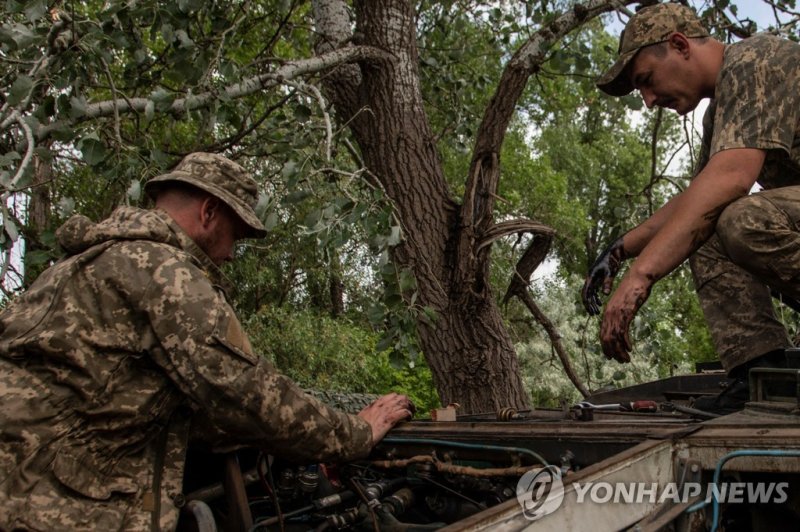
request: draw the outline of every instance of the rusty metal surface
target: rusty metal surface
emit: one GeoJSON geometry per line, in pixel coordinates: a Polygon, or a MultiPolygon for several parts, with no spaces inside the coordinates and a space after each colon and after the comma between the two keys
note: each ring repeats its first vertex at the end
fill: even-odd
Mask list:
{"type": "MultiPolygon", "coordinates": [[[[374,457],[406,457],[431,451],[425,440],[442,440],[484,445],[527,448],[541,455],[550,463],[560,463],[561,457],[568,450],[576,456],[574,463],[579,467],[586,467],[623,452],[647,439],[656,440],[669,439],[699,427],[699,423],[685,419],[664,419],[654,414],[652,418],[641,419],[612,417],[588,422],[557,420],[546,422],[416,422],[406,423],[392,430],[388,436],[421,441],[419,446],[405,444],[400,448],[384,443],[379,444],[373,452],[374,457]]],[[[504,457],[488,451],[472,451],[460,449],[456,453],[459,459],[474,460],[490,457],[495,461],[501,461],[504,457]]]]}
{"type": "Polygon", "coordinates": [[[624,513],[619,511],[619,504],[599,504],[586,500],[581,504],[577,504],[578,497],[574,484],[578,482],[655,482],[661,484],[672,479],[672,444],[667,441],[646,441],[626,451],[566,477],[564,487],[564,501],[557,511],[534,522],[527,520],[522,514],[520,504],[515,500],[511,500],[442,529],[442,531],[471,530],[542,530],[597,531],[626,529],[656,509],[656,504],[648,502],[626,504],[624,513]]]}
{"type": "Polygon", "coordinates": [[[585,400],[597,403],[609,403],[638,400],[649,400],[662,401],[677,397],[685,397],[692,395],[714,393],[719,393],[722,384],[730,382],[724,373],[700,373],[688,375],[677,376],[623,388],[606,392],[596,393],[585,400]]]}
{"type": "Polygon", "coordinates": [[[228,453],[225,457],[224,488],[228,506],[228,510],[229,530],[236,532],[247,532],[253,527],[253,520],[247,497],[244,480],[237,456],[233,453],[228,453]]]}
{"type": "MultiPolygon", "coordinates": [[[[772,415],[746,410],[745,411],[705,422],[701,429],[681,439],[679,446],[701,463],[704,469],[713,469],[721,458],[731,452],[744,449],[800,449],[800,416],[792,415],[772,415]]],[[[735,460],[726,465],[726,470],[762,472],[800,472],[800,458],[749,457],[735,460]]]]}
{"type": "Polygon", "coordinates": [[[614,441],[637,442],[649,437],[665,437],[678,428],[697,424],[697,422],[684,417],[629,413],[599,413],[593,422],[579,422],[565,419],[541,420],[533,420],[517,422],[410,422],[399,425],[389,433],[393,436],[415,438],[438,438],[485,442],[500,439],[504,441],[514,440],[518,441],[564,438],[570,440],[586,438],[595,441],[609,440],[614,441]]]}
{"type": "MultiPolygon", "coordinates": [[[[707,472],[713,471],[721,459],[733,451],[744,449],[800,449],[800,415],[789,415],[781,409],[766,411],[751,406],[743,412],[701,423],[683,418],[654,415],[632,417],[601,413],[593,421],[583,422],[553,418],[500,423],[494,422],[408,423],[392,431],[392,435],[410,439],[419,438],[421,447],[425,439],[443,439],[466,442],[522,447],[534,450],[553,463],[566,448],[575,455],[575,463],[583,467],[565,478],[565,502],[558,511],[535,522],[526,520],[517,499],[513,499],[449,526],[443,530],[611,530],[621,529],[640,523],[648,530],[656,530],[678,518],[688,530],[698,526],[700,517],[683,515],[684,505],[655,507],[646,503],[629,505],[622,512],[619,505],[586,503],[577,504],[576,493],[570,486],[576,482],[599,481],[654,481],[660,484],[675,480],[677,463],[690,463],[707,472]]],[[[800,474],[800,458],[751,456],[734,459],[725,465],[725,470],[753,473],[800,474]]]]}

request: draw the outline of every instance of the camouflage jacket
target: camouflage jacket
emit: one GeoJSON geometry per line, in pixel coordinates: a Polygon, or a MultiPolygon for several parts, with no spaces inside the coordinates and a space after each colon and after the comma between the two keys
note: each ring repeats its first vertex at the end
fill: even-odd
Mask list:
{"type": "Polygon", "coordinates": [[[30,289],[0,314],[0,490],[0,528],[121,530],[173,529],[179,512],[172,501],[180,494],[186,448],[190,437],[232,447],[250,444],[289,458],[325,460],[350,459],[366,455],[371,447],[371,429],[361,418],[338,412],[313,399],[254,352],[219,284],[219,272],[210,260],[164,212],[122,207],[104,222],[94,224],[84,217],[73,217],[60,229],[57,237],[69,255],[43,273],[30,289]]]}
{"type": "Polygon", "coordinates": [[[766,150],[767,154],[758,182],[764,188],[768,189],[800,184],[800,44],[768,34],[759,34],[740,42],[726,46],[722,66],[716,82],[715,97],[710,103],[703,120],[703,140],[699,169],[703,168],[711,156],[723,150],[735,148],[754,148],[766,150]]]}

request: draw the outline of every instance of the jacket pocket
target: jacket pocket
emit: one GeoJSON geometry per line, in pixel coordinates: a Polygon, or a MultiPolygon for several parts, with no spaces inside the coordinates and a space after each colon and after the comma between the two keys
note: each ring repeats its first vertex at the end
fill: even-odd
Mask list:
{"type": "Polygon", "coordinates": [[[257,365],[259,358],[254,352],[250,342],[238,319],[233,314],[232,310],[228,308],[224,311],[220,312],[217,319],[213,335],[214,340],[226,347],[240,358],[252,365],[257,365]]]}
{"type": "Polygon", "coordinates": [[[52,472],[61,484],[87,497],[98,500],[109,500],[114,493],[125,494],[136,494],[139,490],[139,486],[133,479],[125,477],[108,475],[97,472],[85,461],[61,449],[57,454],[52,465],[52,472]]]}

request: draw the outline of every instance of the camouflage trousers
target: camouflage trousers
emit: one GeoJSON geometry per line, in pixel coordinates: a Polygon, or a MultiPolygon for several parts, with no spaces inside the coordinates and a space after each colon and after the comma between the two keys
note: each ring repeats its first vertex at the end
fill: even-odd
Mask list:
{"type": "Polygon", "coordinates": [[[800,186],[790,186],[756,193],[733,202],[724,210],[717,223],[716,234],[691,257],[690,262],[697,292],[716,349],[726,371],[768,352],[791,346],[786,330],[774,313],[770,288],[800,301],[800,186]]]}

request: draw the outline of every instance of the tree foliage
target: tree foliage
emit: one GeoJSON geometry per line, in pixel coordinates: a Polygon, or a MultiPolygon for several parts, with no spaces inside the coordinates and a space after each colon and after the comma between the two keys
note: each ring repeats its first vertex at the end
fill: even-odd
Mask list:
{"type": "MultiPolygon", "coordinates": [[[[685,270],[659,285],[635,326],[637,356],[651,371],[604,366],[596,344],[592,323],[583,318],[576,296],[576,281],[604,245],[649,214],[686,183],[690,165],[673,162],[689,126],[666,113],[643,113],[636,97],[613,99],[599,95],[592,80],[615,54],[616,42],[599,13],[615,11],[623,19],[634,2],[586,1],[485,2],[468,0],[401,2],[266,0],[157,2],[8,0],[0,19],[0,206],[3,292],[10,298],[59,254],[53,230],[74,211],[99,220],[120,204],[146,205],[141,184],[191,151],[221,152],[251,168],[263,190],[258,212],[271,232],[263,242],[244,243],[227,273],[236,289],[235,301],[258,345],[303,384],[381,391],[390,383],[418,383],[418,399],[432,405],[431,374],[445,402],[492,387],[494,396],[475,399],[474,409],[527,401],[514,391],[517,374],[514,349],[520,354],[525,393],[549,402],[567,393],[544,386],[536,364],[553,362],[553,340],[516,300],[494,314],[521,256],[537,240],[528,233],[556,228],[549,262],[557,265],[555,285],[530,291],[563,337],[563,348],[590,387],[664,375],[686,368],[693,359],[710,357],[710,347],[685,270]],[[320,38],[337,18],[349,36],[321,50],[320,38]],[[426,183],[435,186],[415,209],[404,202],[426,183]],[[441,343],[466,324],[481,335],[441,343]],[[450,369],[464,374],[468,387],[445,382],[450,369]],[[405,35],[381,32],[385,20],[397,21],[405,35]],[[392,108],[400,90],[410,90],[405,107],[392,108]],[[344,73],[356,73],[361,81],[346,85],[344,73]],[[399,112],[408,120],[393,130],[399,112]]],[[[735,1],[707,2],[700,12],[724,40],[756,30],[751,21],[739,19],[735,1]]],[[[796,39],[794,3],[770,2],[777,17],[773,29],[796,39]]]]}

